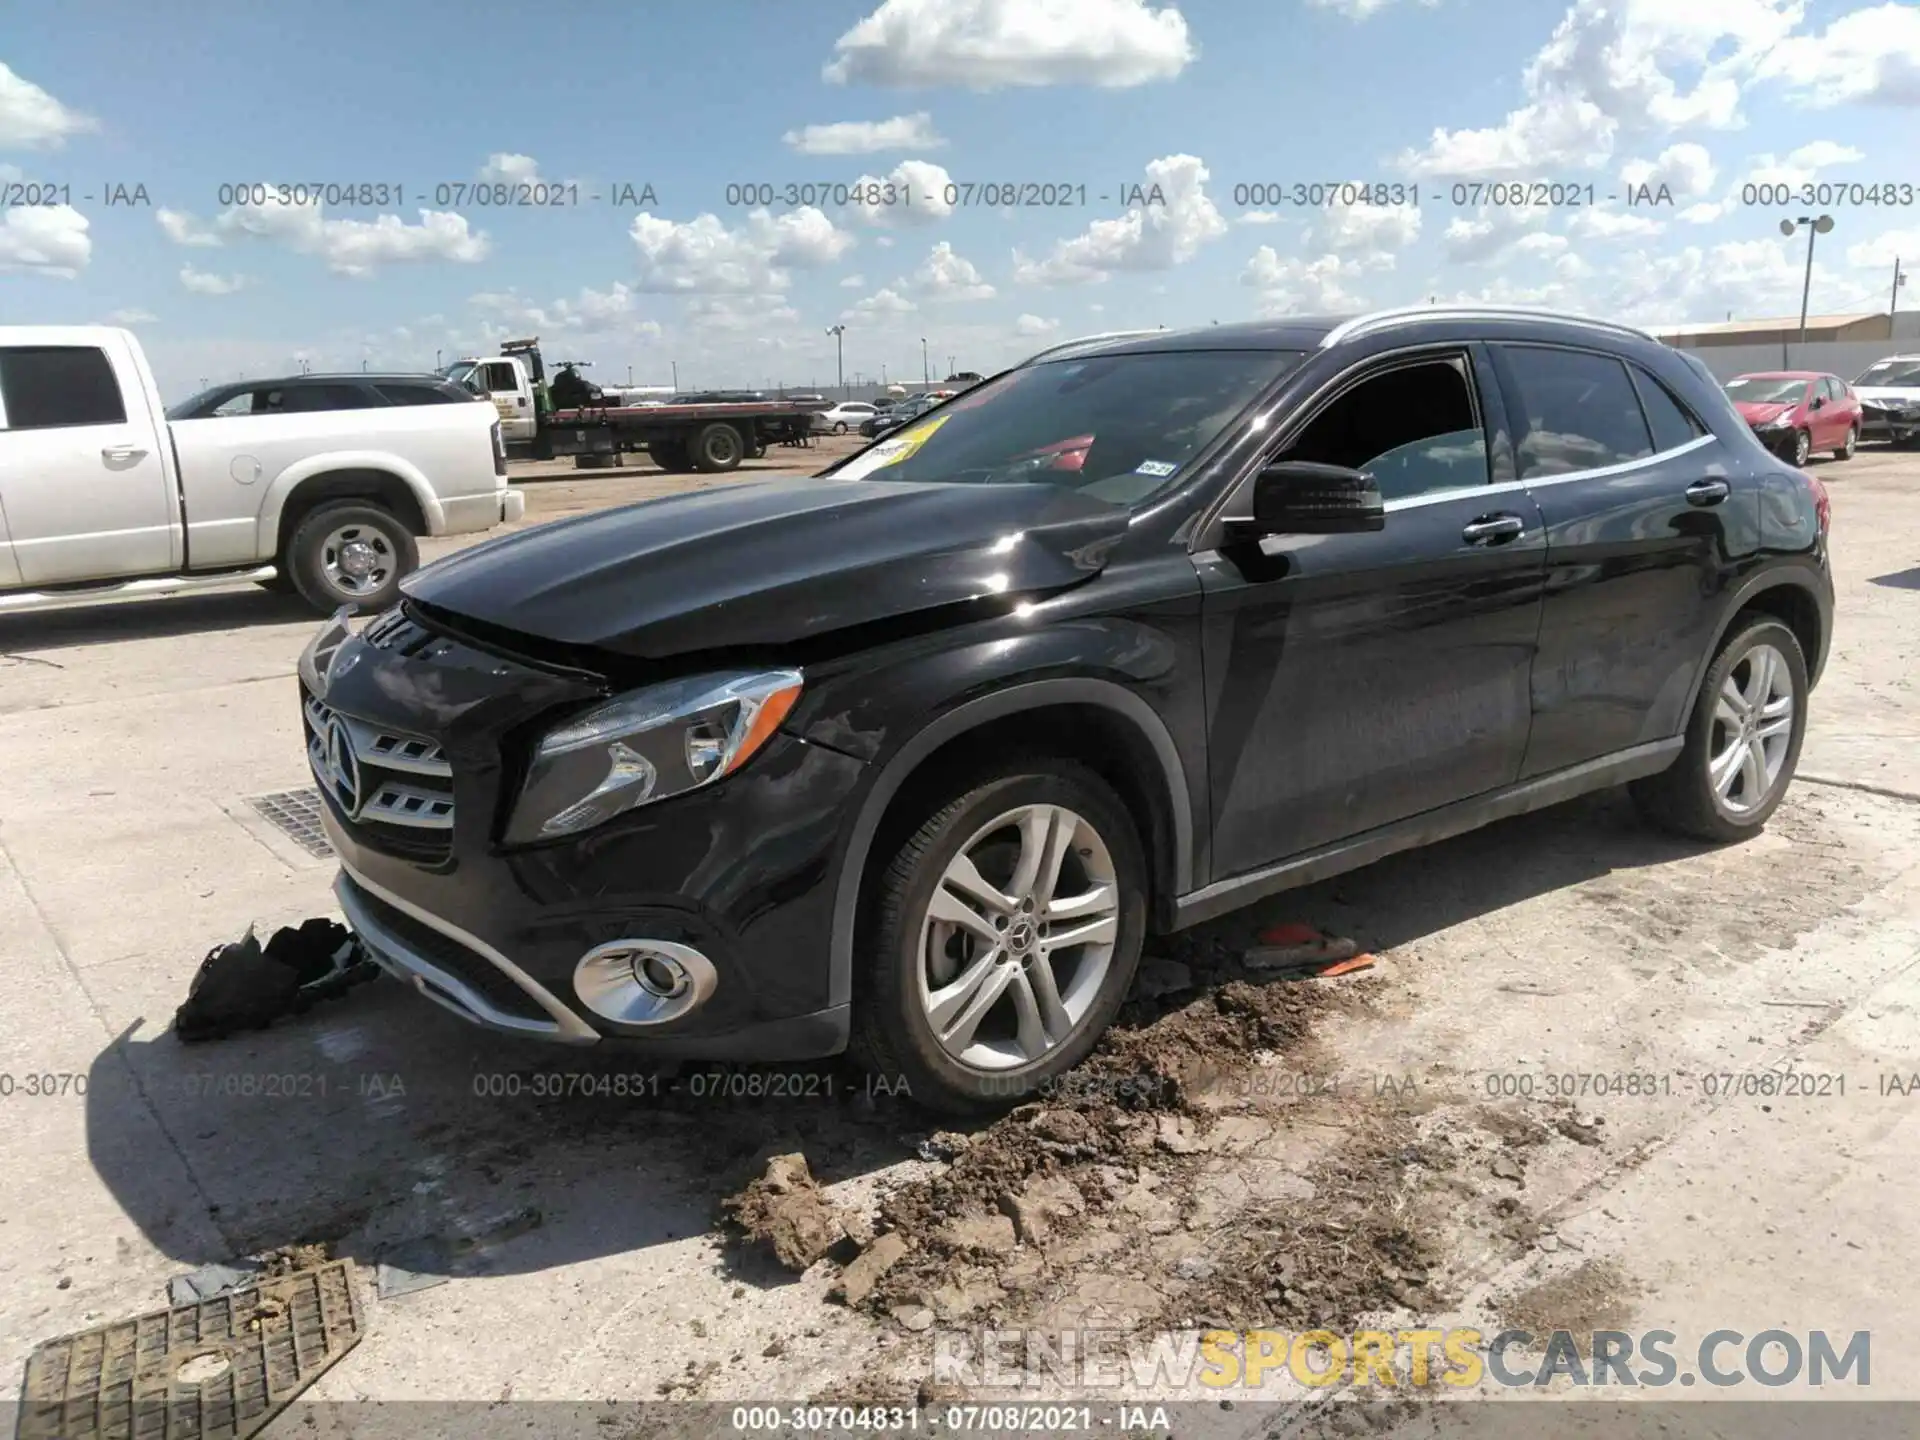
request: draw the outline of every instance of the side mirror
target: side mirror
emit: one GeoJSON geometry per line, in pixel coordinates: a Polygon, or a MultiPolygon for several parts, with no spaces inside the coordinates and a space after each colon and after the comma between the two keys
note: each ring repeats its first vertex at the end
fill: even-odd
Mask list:
{"type": "Polygon", "coordinates": [[[1824,396],[1817,396],[1813,398],[1809,407],[1812,410],[1818,410],[1824,407],[1826,401],[1824,396]]]}
{"type": "Polygon", "coordinates": [[[1253,500],[1253,525],[1260,535],[1295,534],[1337,534],[1381,531],[1385,523],[1383,500],[1375,479],[1370,474],[1340,466],[1302,461],[1283,461],[1268,466],[1256,476],[1253,500]]]}

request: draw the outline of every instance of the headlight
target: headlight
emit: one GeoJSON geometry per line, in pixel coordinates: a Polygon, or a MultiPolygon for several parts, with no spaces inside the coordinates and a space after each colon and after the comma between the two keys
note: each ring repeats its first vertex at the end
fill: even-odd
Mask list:
{"type": "Polygon", "coordinates": [[[1786,427],[1789,423],[1789,414],[1784,412],[1760,423],[1757,428],[1764,429],[1776,429],[1786,427]]]}
{"type": "Polygon", "coordinates": [[[618,697],[548,732],[539,743],[506,836],[508,843],[529,843],[578,833],[634,808],[700,788],[740,769],[767,741],[798,699],[804,678],[799,670],[713,673],[652,686],[618,697]]]}

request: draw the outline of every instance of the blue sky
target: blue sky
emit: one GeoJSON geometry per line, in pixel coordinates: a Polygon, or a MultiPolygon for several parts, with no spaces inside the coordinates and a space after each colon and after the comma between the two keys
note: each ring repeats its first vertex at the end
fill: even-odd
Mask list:
{"type": "Polygon", "coordinates": [[[815,0],[804,7],[724,0],[689,6],[581,3],[542,12],[490,1],[325,6],[70,4],[13,17],[0,41],[0,193],[0,315],[10,322],[128,322],[142,335],[170,398],[211,379],[296,369],[419,368],[511,335],[540,333],[552,357],[593,359],[599,380],[717,385],[830,384],[836,361],[827,326],[845,324],[847,376],[920,379],[923,336],[933,368],[991,370],[1060,335],[1461,297],[1561,305],[1659,324],[1796,312],[1805,250],[1776,227],[1801,204],[1743,203],[1747,185],[1842,186],[1812,198],[1838,222],[1816,253],[1813,310],[1884,309],[1896,256],[1920,257],[1920,6],[1812,0],[1183,0],[815,0]],[[1238,187],[1329,181],[1414,185],[1420,204],[1262,202],[1238,187]],[[947,189],[999,182],[1053,184],[1074,200],[1065,206],[942,205],[947,189]],[[369,186],[349,203],[231,205],[221,186],[369,186]],[[911,188],[916,203],[875,212],[785,190],[861,180],[911,188]],[[500,208],[455,191],[486,178],[569,188],[561,206],[500,208]],[[1560,186],[1551,204],[1484,204],[1490,184],[1560,186]],[[771,207],[729,196],[728,185],[772,185],[771,207]],[[144,187],[147,204],[108,204],[113,186],[144,187]],[[1671,203],[1625,205],[1633,185],[1671,203]],[[1164,202],[1122,206],[1131,186],[1164,202]],[[49,184],[53,205],[18,204],[49,184]]]}

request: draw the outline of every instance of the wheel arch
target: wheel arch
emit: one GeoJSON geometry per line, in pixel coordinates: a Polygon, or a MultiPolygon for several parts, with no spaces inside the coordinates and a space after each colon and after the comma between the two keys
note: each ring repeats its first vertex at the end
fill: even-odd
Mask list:
{"type": "Polygon", "coordinates": [[[392,512],[416,537],[439,533],[445,529],[444,511],[425,477],[411,476],[386,464],[337,463],[299,473],[286,472],[278,479],[261,516],[261,553],[279,557],[303,519],[322,504],[345,500],[367,500],[392,512]]]}
{"type": "Polygon", "coordinates": [[[1134,818],[1149,867],[1150,913],[1157,929],[1171,926],[1175,898],[1193,887],[1193,813],[1180,755],[1166,723],[1144,700],[1116,682],[1093,677],[1060,677],[1017,683],[968,701],[940,714],[882,762],[857,811],[838,869],[830,936],[829,1004],[850,1003],[854,957],[866,879],[876,857],[875,847],[890,819],[898,823],[901,803],[957,763],[1019,738],[1087,763],[1112,785],[1134,818]]]}
{"type": "Polygon", "coordinates": [[[1691,716],[1708,669],[1729,635],[1746,620],[1762,615],[1779,620],[1791,630],[1800,643],[1807,666],[1810,687],[1817,682],[1825,662],[1831,634],[1832,606],[1822,600],[1821,572],[1809,562],[1767,570],[1749,578],[1730,598],[1720,623],[1699,664],[1684,715],[1691,716]]]}

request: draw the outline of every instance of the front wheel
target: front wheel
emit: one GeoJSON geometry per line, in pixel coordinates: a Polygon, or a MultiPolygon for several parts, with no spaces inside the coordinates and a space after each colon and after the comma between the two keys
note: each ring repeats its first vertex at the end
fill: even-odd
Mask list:
{"type": "Polygon", "coordinates": [[[848,426],[846,422],[836,422],[833,427],[833,434],[837,436],[844,436],[848,431],[848,426]]]}
{"type": "Polygon", "coordinates": [[[1846,433],[1843,445],[1834,452],[1834,458],[1841,461],[1849,460],[1855,456],[1859,435],[1858,426],[1850,426],[1846,433]]]}
{"type": "Polygon", "coordinates": [[[300,521],[287,545],[283,565],[298,593],[314,608],[329,614],[346,605],[355,613],[366,614],[386,608],[398,599],[400,580],[418,566],[418,553],[413,534],[393,513],[370,501],[350,500],[321,504],[300,521]]]}
{"type": "Polygon", "coordinates": [[[1645,816],[1661,827],[1693,838],[1723,843],[1742,839],[1759,832],[1780,802],[1795,770],[1804,735],[1809,684],[1804,654],[1794,633],[1778,620],[1759,618],[1745,625],[1728,639],[1708,669],[1688,727],[1683,752],[1668,771],[1634,782],[1630,792],[1645,816]]]}
{"type": "Polygon", "coordinates": [[[1090,769],[1065,760],[1017,765],[979,782],[930,812],[875,880],[852,1041],[853,1057],[876,1075],[906,1080],[908,1093],[930,1108],[958,1114],[990,1113],[1031,1098],[1086,1058],[1132,986],[1146,923],[1146,869],[1139,838],[1128,812],[1110,786],[1090,769]]]}
{"type": "Polygon", "coordinates": [[[1809,431],[1802,429],[1795,431],[1792,442],[1792,462],[1799,467],[1805,467],[1810,459],[1812,447],[1809,431]]]}

